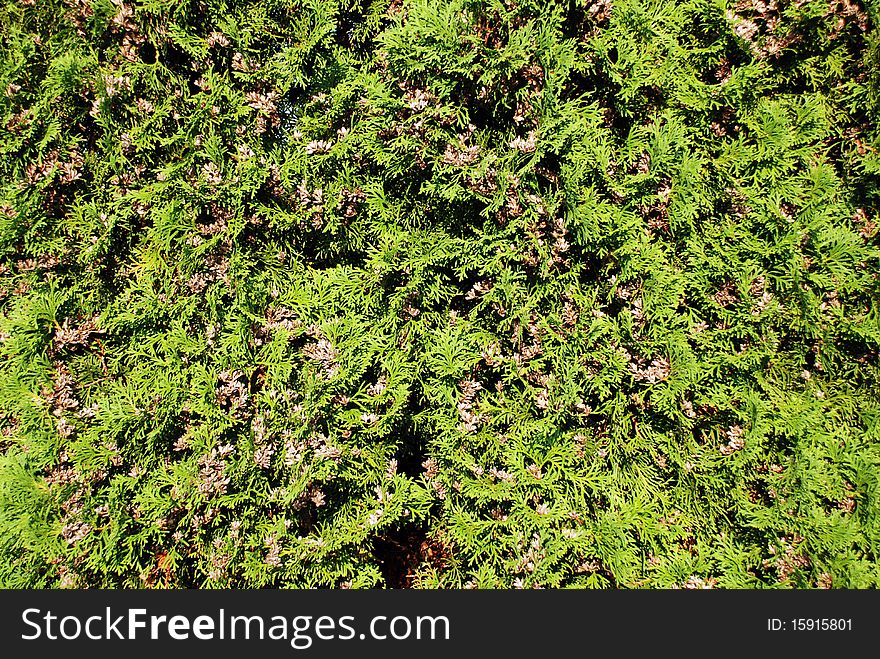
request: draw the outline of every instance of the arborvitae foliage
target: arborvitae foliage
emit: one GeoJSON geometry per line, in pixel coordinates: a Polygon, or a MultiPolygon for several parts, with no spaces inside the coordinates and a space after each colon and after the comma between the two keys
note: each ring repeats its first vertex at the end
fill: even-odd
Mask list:
{"type": "Polygon", "coordinates": [[[0,584],[18,587],[875,587],[880,585],[880,281],[880,4],[875,0],[572,0],[250,0],[0,0],[0,584]]]}

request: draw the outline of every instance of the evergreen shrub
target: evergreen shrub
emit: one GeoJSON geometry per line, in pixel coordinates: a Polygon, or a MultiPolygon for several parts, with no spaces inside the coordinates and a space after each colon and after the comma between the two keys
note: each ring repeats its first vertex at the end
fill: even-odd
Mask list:
{"type": "Polygon", "coordinates": [[[878,587],[880,544],[880,237],[880,2],[869,0],[0,0],[0,584],[8,587],[669,588],[878,587]]]}

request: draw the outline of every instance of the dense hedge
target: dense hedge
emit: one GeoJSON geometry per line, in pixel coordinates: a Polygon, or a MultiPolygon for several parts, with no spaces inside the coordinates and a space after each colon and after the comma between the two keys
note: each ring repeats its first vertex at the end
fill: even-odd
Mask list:
{"type": "Polygon", "coordinates": [[[34,587],[875,587],[880,585],[880,237],[880,4],[875,0],[682,0],[505,0],[250,0],[0,0],[0,585],[34,587]]]}

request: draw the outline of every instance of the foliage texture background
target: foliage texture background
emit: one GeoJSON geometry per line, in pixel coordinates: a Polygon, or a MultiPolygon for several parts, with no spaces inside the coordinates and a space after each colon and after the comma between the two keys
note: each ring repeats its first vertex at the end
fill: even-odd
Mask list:
{"type": "Polygon", "coordinates": [[[571,0],[372,0],[1,0],[0,22],[0,584],[18,587],[860,587],[878,587],[880,430],[880,240],[880,41],[877,0],[571,0]]]}

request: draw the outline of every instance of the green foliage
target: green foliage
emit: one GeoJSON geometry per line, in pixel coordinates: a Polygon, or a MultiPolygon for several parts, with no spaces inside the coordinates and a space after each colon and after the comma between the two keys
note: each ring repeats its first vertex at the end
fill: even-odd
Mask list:
{"type": "Polygon", "coordinates": [[[0,584],[16,587],[729,587],[878,587],[880,543],[880,238],[880,6],[875,0],[723,1],[346,0],[0,0],[0,584]]]}

